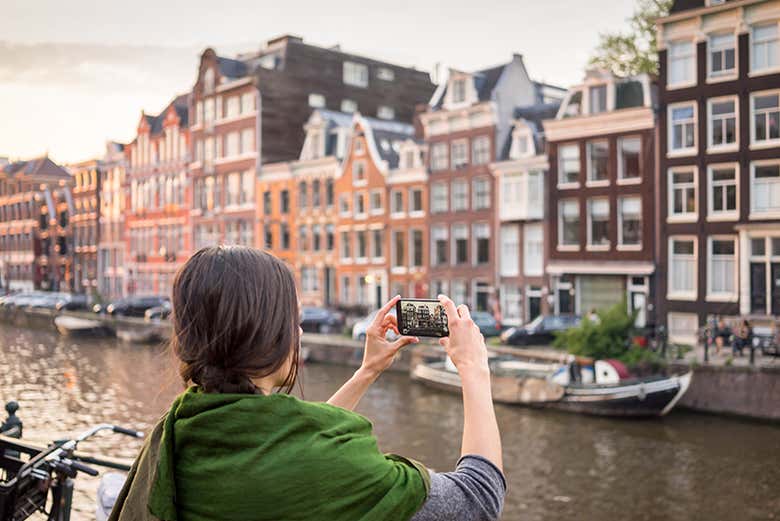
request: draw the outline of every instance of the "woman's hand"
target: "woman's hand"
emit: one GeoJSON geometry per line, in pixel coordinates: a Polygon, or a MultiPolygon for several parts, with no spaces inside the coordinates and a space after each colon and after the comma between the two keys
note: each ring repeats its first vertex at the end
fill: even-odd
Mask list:
{"type": "Polygon", "coordinates": [[[395,296],[381,308],[377,312],[371,324],[367,329],[363,360],[361,368],[376,377],[391,365],[395,356],[401,348],[411,343],[416,343],[420,340],[416,337],[401,336],[398,327],[397,318],[389,313],[401,297],[395,296]],[[401,337],[391,342],[387,340],[386,335],[390,329],[401,337]]]}
{"type": "Polygon", "coordinates": [[[471,318],[468,307],[462,304],[456,307],[452,300],[442,294],[437,297],[447,313],[449,337],[441,338],[439,342],[444,348],[458,370],[461,377],[468,376],[489,376],[488,356],[484,338],[479,328],[471,318]]]}

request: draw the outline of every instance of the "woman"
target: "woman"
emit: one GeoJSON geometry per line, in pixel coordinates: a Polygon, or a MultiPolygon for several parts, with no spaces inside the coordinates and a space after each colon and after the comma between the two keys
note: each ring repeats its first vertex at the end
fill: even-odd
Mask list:
{"type": "Polygon", "coordinates": [[[748,320],[743,320],[741,325],[735,338],[732,347],[732,354],[735,356],[743,356],[743,349],[750,346],[752,342],[753,332],[752,328],[748,320]]]}
{"type": "Polygon", "coordinates": [[[267,253],[244,247],[217,247],[201,249],[180,268],[173,285],[172,347],[180,365],[180,373],[188,389],[178,397],[146,442],[113,509],[112,520],[214,521],[219,520],[471,520],[498,519],[506,488],[502,470],[500,439],[492,403],[485,343],[466,306],[458,306],[442,295],[440,301],[447,311],[450,336],[440,341],[458,369],[463,383],[464,421],[461,456],[454,473],[434,473],[411,459],[379,453],[369,421],[352,411],[371,384],[391,364],[398,350],[418,339],[404,336],[393,342],[386,341],[387,330],[398,332],[395,318],[388,313],[399,297],[390,300],[379,312],[369,328],[361,368],[325,403],[309,403],[287,395],[297,378],[300,345],[299,308],[293,274],[282,261],[267,253]]]}

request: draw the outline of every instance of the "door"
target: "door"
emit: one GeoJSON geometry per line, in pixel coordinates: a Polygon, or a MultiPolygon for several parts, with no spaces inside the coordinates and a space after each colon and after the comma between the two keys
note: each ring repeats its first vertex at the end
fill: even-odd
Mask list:
{"type": "Polygon", "coordinates": [[[763,263],[751,263],[750,270],[751,292],[751,312],[758,314],[766,314],[766,265],[763,263]]]}
{"type": "Polygon", "coordinates": [[[645,327],[646,323],[646,295],[642,292],[632,292],[631,301],[631,311],[636,313],[635,326],[641,328],[645,327]]]}
{"type": "Polygon", "coordinates": [[[776,316],[780,314],[780,263],[772,263],[771,268],[772,277],[771,290],[771,314],[776,316]]]}
{"type": "Polygon", "coordinates": [[[529,322],[533,320],[541,314],[541,296],[528,296],[528,320],[529,322]]]}
{"type": "Polygon", "coordinates": [[[329,307],[333,301],[333,287],[334,273],[332,268],[326,267],[324,270],[324,304],[329,307]]]}
{"type": "Polygon", "coordinates": [[[558,314],[568,314],[573,313],[573,302],[570,288],[558,288],[558,314]]]}

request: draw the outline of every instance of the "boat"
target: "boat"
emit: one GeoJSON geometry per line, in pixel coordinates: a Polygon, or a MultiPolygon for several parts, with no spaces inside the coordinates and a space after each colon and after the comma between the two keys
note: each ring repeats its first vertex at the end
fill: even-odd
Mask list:
{"type": "MultiPolygon", "coordinates": [[[[581,372],[574,363],[555,364],[500,359],[491,361],[491,386],[494,402],[551,408],[592,415],[624,417],[642,417],[663,416],[671,411],[690,386],[692,373],[668,376],[631,377],[622,365],[615,361],[595,361],[593,369],[585,368],[581,372]]],[[[449,361],[420,362],[412,369],[412,378],[431,387],[452,392],[460,392],[461,384],[459,376],[449,361]]]]}
{"type": "Polygon", "coordinates": [[[104,334],[106,331],[104,325],[98,320],[94,320],[65,315],[60,315],[54,318],[54,324],[61,335],[68,336],[104,334]]]}

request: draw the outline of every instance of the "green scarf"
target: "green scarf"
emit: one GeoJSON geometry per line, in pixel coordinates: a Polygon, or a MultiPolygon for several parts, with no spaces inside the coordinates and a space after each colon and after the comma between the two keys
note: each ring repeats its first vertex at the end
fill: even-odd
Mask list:
{"type": "Polygon", "coordinates": [[[193,386],[177,398],[163,423],[157,447],[145,447],[132,471],[111,519],[136,519],[141,506],[121,504],[147,501],[150,515],[142,518],[166,521],[333,520],[408,520],[421,506],[427,497],[429,474],[421,464],[395,455],[384,455],[379,451],[368,420],[355,413],[322,403],[306,402],[287,395],[208,394],[193,386]],[[152,477],[151,484],[132,483],[142,476],[152,477]],[[155,465],[155,471],[142,468],[155,465]]]}

